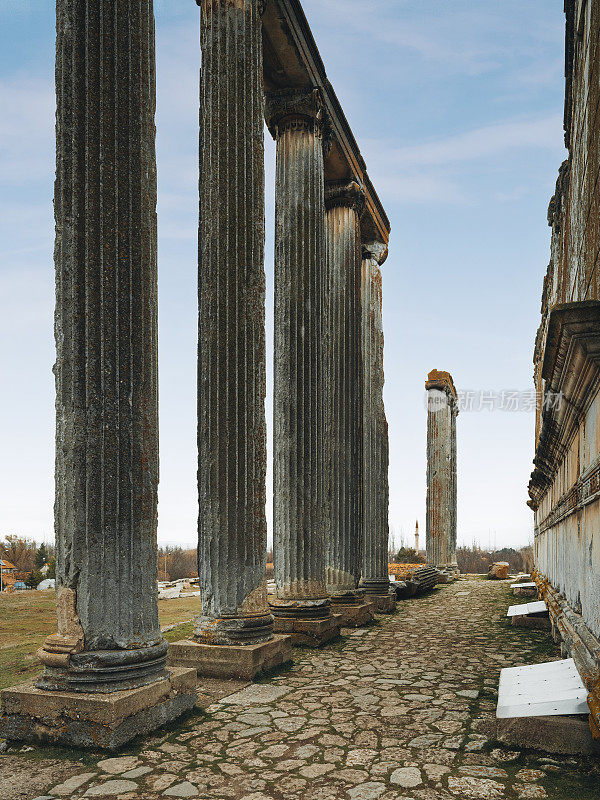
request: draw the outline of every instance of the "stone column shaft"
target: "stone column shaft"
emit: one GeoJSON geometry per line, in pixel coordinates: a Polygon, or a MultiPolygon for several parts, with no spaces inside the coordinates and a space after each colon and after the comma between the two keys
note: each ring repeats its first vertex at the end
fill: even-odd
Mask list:
{"type": "MultiPolygon", "coordinates": [[[[362,278],[362,336],[364,383],[363,390],[364,401],[363,414],[363,552],[361,585],[365,588],[367,596],[374,598],[377,607],[379,597],[388,597],[390,592],[388,569],[388,542],[389,536],[388,513],[389,490],[388,485],[388,464],[389,456],[387,423],[383,399],[384,372],[383,367],[382,285],[379,265],[387,255],[387,247],[381,244],[374,243],[363,247],[362,278]]],[[[389,603],[379,601],[378,610],[388,610],[389,603]]]]}
{"type": "Polygon", "coordinates": [[[362,563],[362,514],[363,492],[362,482],[363,372],[361,346],[361,285],[360,216],[364,207],[364,192],[356,182],[328,183],[326,194],[327,267],[328,271],[328,304],[326,310],[328,353],[328,376],[330,423],[331,487],[331,530],[327,540],[326,563],[326,579],[328,591],[336,599],[344,596],[350,601],[356,594],[362,563]]]}
{"type": "Polygon", "coordinates": [[[264,162],[262,64],[262,27],[258,0],[201,0],[200,220],[199,238],[198,437],[199,460],[198,477],[199,505],[198,550],[202,611],[195,624],[195,641],[210,644],[254,644],[272,639],[272,618],[267,608],[265,568],[266,554],[266,458],[265,387],[264,162]]]}
{"type": "Polygon", "coordinates": [[[455,550],[456,512],[456,447],[455,424],[457,412],[457,396],[450,373],[433,370],[429,375],[426,383],[428,416],[427,420],[427,479],[426,536],[427,558],[428,563],[443,569],[449,566],[455,550]]]}
{"type": "Polygon", "coordinates": [[[331,612],[324,581],[324,542],[327,519],[325,512],[323,321],[325,266],[325,227],[323,153],[320,101],[316,92],[283,91],[269,96],[267,120],[277,142],[276,182],[274,382],[274,538],[276,597],[271,606],[275,616],[311,619],[330,618],[331,612]]]}
{"type": "Polygon", "coordinates": [[[167,647],[158,624],[156,542],[158,463],[156,214],[154,27],[152,0],[99,4],[69,0],[57,0],[56,111],[57,170],[55,187],[56,345],[56,493],[55,510],[58,635],[50,636],[39,655],[47,669],[38,684],[41,688],[104,692],[141,685],[163,676],[167,647]]]}

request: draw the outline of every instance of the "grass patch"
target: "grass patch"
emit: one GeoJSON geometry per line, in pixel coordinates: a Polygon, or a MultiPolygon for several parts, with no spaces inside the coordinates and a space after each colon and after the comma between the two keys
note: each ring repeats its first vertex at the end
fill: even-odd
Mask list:
{"type": "Polygon", "coordinates": [[[163,633],[164,638],[169,642],[173,642],[185,639],[188,639],[192,637],[194,630],[194,621],[189,621],[163,633]]]}

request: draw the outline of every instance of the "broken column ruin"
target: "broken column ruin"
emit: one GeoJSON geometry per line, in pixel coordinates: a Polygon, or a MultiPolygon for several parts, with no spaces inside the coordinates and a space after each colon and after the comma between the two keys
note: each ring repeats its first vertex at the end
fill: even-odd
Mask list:
{"type": "Polygon", "coordinates": [[[332,617],[331,606],[325,584],[324,546],[328,524],[325,491],[325,385],[324,369],[325,225],[322,118],[323,110],[319,92],[312,90],[284,90],[269,94],[266,119],[277,144],[276,158],[274,375],[274,563],[276,594],[270,603],[277,631],[291,634],[295,643],[318,645],[338,635],[340,623],[332,617]]]}
{"type": "Polygon", "coordinates": [[[427,563],[433,565],[449,578],[455,577],[459,573],[456,561],[457,486],[456,463],[456,419],[458,412],[457,395],[451,375],[447,372],[432,369],[424,386],[427,391],[427,489],[426,512],[426,537],[427,563]]]}
{"type": "Polygon", "coordinates": [[[364,210],[365,192],[355,180],[329,182],[326,187],[327,299],[325,310],[327,352],[326,375],[328,391],[327,400],[330,418],[327,445],[330,449],[330,528],[326,543],[326,582],[334,611],[341,614],[345,625],[364,625],[373,619],[374,604],[365,600],[365,589],[358,588],[362,567],[363,510],[363,370],[361,336],[362,327],[360,218],[364,210]]]}
{"type": "Polygon", "coordinates": [[[380,267],[387,256],[387,247],[381,243],[375,242],[362,246],[362,285],[361,289],[362,319],[363,407],[363,550],[361,587],[365,589],[367,600],[374,603],[376,612],[392,612],[395,608],[395,594],[390,584],[388,570],[388,541],[389,537],[388,510],[389,495],[388,476],[389,451],[387,422],[383,399],[384,372],[383,368],[382,283],[380,267]]]}
{"type": "Polygon", "coordinates": [[[0,735],[10,739],[47,741],[72,746],[114,749],[135,736],[170,721],[196,703],[194,670],[166,668],[167,648],[158,624],[156,543],[158,464],[157,308],[154,26],[152,3],[145,0],[99,7],[70,0],[57,0],[56,92],[57,105],[56,128],[57,168],[55,191],[56,247],[56,485],[55,518],[58,633],[49,636],[37,654],[46,669],[38,680],[4,691],[0,735]]]}
{"type": "Polygon", "coordinates": [[[202,609],[195,622],[194,638],[172,645],[172,662],[196,666],[199,674],[247,678],[290,659],[290,639],[273,635],[273,619],[266,601],[266,451],[265,390],[264,157],[261,18],[259,0],[206,0],[201,3],[200,221],[199,235],[198,436],[198,477],[199,511],[198,536],[199,581],[202,609]]]}

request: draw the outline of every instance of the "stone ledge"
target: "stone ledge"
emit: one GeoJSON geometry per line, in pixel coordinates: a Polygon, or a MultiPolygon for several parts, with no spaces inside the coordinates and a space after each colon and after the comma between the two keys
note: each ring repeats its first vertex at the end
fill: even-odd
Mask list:
{"type": "Polygon", "coordinates": [[[142,687],[105,694],[40,690],[30,681],[2,691],[2,712],[0,716],[0,736],[6,739],[89,748],[115,750],[138,735],[147,733],[173,720],[195,706],[197,699],[195,670],[174,667],[167,671],[167,676],[153,683],[142,687]]]}
{"type": "Polygon", "coordinates": [[[193,667],[199,676],[230,678],[236,678],[250,681],[258,674],[282,665],[292,660],[291,650],[292,642],[291,637],[277,634],[269,641],[252,645],[216,645],[202,644],[189,639],[170,644],[169,663],[180,666],[193,667]]]}
{"type": "Polygon", "coordinates": [[[275,617],[274,630],[279,633],[289,635],[293,645],[301,645],[313,647],[318,647],[339,636],[341,625],[341,615],[333,614],[328,618],[320,620],[307,620],[299,618],[281,618],[275,617]]]}

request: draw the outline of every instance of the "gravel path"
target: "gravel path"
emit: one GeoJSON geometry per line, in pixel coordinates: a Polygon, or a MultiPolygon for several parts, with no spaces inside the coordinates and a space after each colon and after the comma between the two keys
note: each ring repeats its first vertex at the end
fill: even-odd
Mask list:
{"type": "MultiPolygon", "coordinates": [[[[350,632],[337,644],[318,650],[297,649],[293,667],[262,683],[248,685],[159,736],[147,738],[114,759],[63,751],[69,767],[69,778],[59,784],[50,775],[43,791],[13,795],[28,800],[37,797],[142,799],[195,798],[202,800],[425,800],[468,798],[546,798],[553,800],[597,800],[600,796],[600,763],[596,761],[522,752],[499,745],[488,737],[492,730],[499,668],[560,657],[547,633],[511,628],[503,617],[511,598],[507,584],[481,580],[461,580],[426,597],[400,602],[396,615],[379,617],[376,625],[350,632]]],[[[40,770],[46,757],[43,748],[11,751],[0,759],[0,775],[18,767],[22,787],[25,763],[40,770]]]]}

